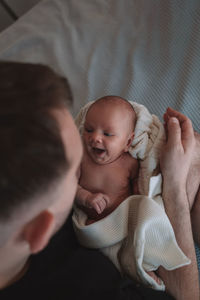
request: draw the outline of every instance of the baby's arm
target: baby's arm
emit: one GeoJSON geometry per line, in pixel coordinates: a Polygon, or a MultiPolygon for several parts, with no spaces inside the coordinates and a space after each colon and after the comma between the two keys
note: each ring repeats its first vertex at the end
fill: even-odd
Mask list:
{"type": "Polygon", "coordinates": [[[84,207],[88,208],[92,208],[99,214],[101,214],[105,209],[108,205],[110,200],[109,201],[109,197],[105,194],[101,193],[92,193],[78,185],[78,187],[76,195],[76,201],[78,205],[84,207]]]}

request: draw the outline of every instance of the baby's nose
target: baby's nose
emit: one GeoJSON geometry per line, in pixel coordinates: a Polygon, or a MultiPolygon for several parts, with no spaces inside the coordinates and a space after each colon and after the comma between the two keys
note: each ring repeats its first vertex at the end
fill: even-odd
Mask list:
{"type": "Polygon", "coordinates": [[[102,141],[102,135],[101,134],[97,132],[93,132],[92,138],[92,142],[99,143],[103,142],[102,141]]]}

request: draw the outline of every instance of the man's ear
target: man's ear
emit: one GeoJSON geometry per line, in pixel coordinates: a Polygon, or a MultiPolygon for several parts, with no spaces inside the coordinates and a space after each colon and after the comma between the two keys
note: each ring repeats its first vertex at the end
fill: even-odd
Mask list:
{"type": "Polygon", "coordinates": [[[131,146],[134,136],[134,132],[133,132],[129,135],[125,149],[125,152],[128,152],[130,146],[131,146]]]}
{"type": "Polygon", "coordinates": [[[25,226],[23,233],[23,237],[27,242],[29,244],[30,250],[32,254],[38,253],[39,251],[43,250],[48,243],[52,235],[52,234],[54,227],[54,217],[52,213],[48,211],[43,211],[29,223],[25,226]]]}

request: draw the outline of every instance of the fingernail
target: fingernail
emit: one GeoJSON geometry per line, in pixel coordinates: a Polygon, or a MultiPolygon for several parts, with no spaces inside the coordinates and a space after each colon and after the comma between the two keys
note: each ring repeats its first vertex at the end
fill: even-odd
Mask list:
{"type": "Polygon", "coordinates": [[[174,117],[172,117],[170,118],[171,122],[178,124],[176,123],[178,123],[178,119],[174,117]]]}

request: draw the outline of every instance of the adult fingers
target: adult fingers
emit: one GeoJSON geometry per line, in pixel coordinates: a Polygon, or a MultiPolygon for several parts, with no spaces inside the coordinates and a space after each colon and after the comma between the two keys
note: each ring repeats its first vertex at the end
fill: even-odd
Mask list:
{"type": "Polygon", "coordinates": [[[181,139],[183,147],[185,151],[189,148],[191,148],[192,144],[194,144],[195,141],[194,136],[194,131],[192,125],[192,123],[188,117],[187,117],[183,114],[169,107],[166,112],[164,116],[165,116],[164,119],[165,121],[169,122],[170,118],[173,117],[177,118],[180,124],[181,132],[181,139]]]}
{"type": "Polygon", "coordinates": [[[166,112],[169,118],[170,117],[176,117],[179,121],[181,123],[185,121],[187,119],[188,119],[185,115],[175,110],[170,107],[168,107],[166,112]]]}
{"type": "Polygon", "coordinates": [[[167,137],[168,135],[167,141],[167,145],[170,147],[174,147],[181,142],[181,130],[180,125],[177,119],[178,118],[172,117],[168,120],[167,127],[167,137]]]}
{"type": "Polygon", "coordinates": [[[169,116],[166,111],[163,116],[164,122],[167,123],[169,119],[169,116]]]}
{"type": "Polygon", "coordinates": [[[191,121],[187,118],[181,125],[181,127],[182,143],[185,151],[190,148],[192,147],[195,142],[194,132],[191,121]]]}

